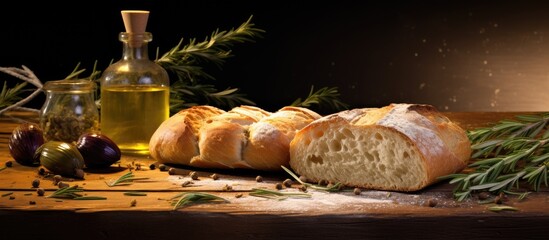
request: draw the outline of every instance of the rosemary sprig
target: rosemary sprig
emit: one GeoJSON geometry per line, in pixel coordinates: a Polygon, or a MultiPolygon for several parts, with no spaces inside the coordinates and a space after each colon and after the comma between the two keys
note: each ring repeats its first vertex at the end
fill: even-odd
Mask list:
{"type": "Polygon", "coordinates": [[[297,181],[308,188],[310,188],[318,190],[332,192],[336,192],[341,191],[342,187],[342,184],[338,182],[339,183],[336,183],[332,186],[328,187],[324,187],[322,186],[304,182],[294,173],[289,169],[282,165],[280,166],[297,181]]]}
{"type": "Polygon", "coordinates": [[[231,108],[237,106],[244,104],[247,105],[254,105],[256,103],[246,98],[244,94],[238,93],[238,88],[228,88],[222,91],[217,90],[214,85],[208,84],[187,84],[182,81],[176,81],[170,88],[170,96],[174,96],[170,100],[170,108],[172,113],[176,112],[183,108],[187,108],[199,104],[205,104],[215,106],[227,106],[231,108]]]}
{"type": "Polygon", "coordinates": [[[77,197],[81,197],[84,196],[78,193],[85,191],[77,185],[72,185],[74,186],[63,187],[65,188],[60,188],[50,195],[46,196],[48,198],[63,198],[72,199],[77,197]]]}
{"type": "Polygon", "coordinates": [[[43,84],[34,74],[30,69],[23,65],[22,68],[18,68],[10,67],[8,68],[0,67],[0,72],[2,72],[17,78],[25,82],[21,84],[17,85],[12,89],[8,89],[4,87],[3,92],[6,94],[2,96],[4,105],[8,104],[10,106],[4,106],[0,107],[0,114],[1,114],[12,109],[22,109],[30,111],[38,112],[40,110],[36,109],[23,107],[23,105],[29,102],[35,97],[42,92],[42,88],[43,84]],[[19,95],[26,90],[19,89],[27,83],[30,83],[36,87],[32,93],[21,99],[19,95]],[[16,100],[17,98],[17,102],[13,103],[11,102],[16,100]]]}
{"type": "Polygon", "coordinates": [[[190,82],[197,82],[197,78],[214,79],[214,77],[203,71],[199,64],[207,62],[213,63],[219,67],[224,63],[225,59],[232,57],[230,48],[237,43],[254,42],[254,38],[262,36],[260,35],[266,31],[255,27],[251,21],[253,16],[250,16],[247,21],[241,24],[238,28],[227,31],[223,31],[215,30],[210,37],[206,37],[204,41],[198,42],[194,39],[190,39],[189,43],[182,47],[183,39],[174,47],[155,61],[169,72],[175,73],[179,80],[190,82]]]}
{"type": "Polygon", "coordinates": [[[25,91],[24,88],[27,84],[27,82],[25,82],[17,84],[12,88],[8,88],[7,83],[7,81],[5,81],[1,92],[0,93],[0,108],[4,108],[9,106],[15,103],[20,100],[21,100],[20,94],[25,91]]]}
{"type": "Polygon", "coordinates": [[[299,198],[311,198],[311,195],[306,193],[294,192],[287,192],[275,191],[266,189],[258,188],[253,188],[249,195],[252,196],[265,198],[278,200],[282,200],[286,199],[290,197],[299,198]]]}
{"type": "Polygon", "coordinates": [[[185,192],[187,193],[182,193],[178,194],[170,199],[171,203],[173,206],[173,210],[176,210],[183,207],[187,206],[187,205],[203,203],[208,202],[229,202],[229,201],[225,199],[218,196],[206,193],[196,192],[190,193],[192,192],[185,192]]]}
{"type": "MultiPolygon", "coordinates": [[[[473,151],[471,158],[476,160],[468,166],[470,171],[463,173],[453,174],[441,177],[440,179],[450,179],[449,184],[457,184],[453,191],[455,197],[459,202],[469,197],[473,193],[479,191],[487,191],[493,193],[505,192],[510,193],[512,189],[519,189],[522,183],[528,184],[533,191],[539,191],[542,185],[548,186],[549,156],[549,132],[547,128],[549,120],[549,113],[544,113],[537,115],[519,115],[513,120],[503,120],[491,127],[476,129],[468,132],[468,136],[471,142],[473,151]]],[[[527,196],[530,192],[516,193],[520,200],[527,196]]]]}
{"type": "Polygon", "coordinates": [[[338,91],[337,87],[325,87],[320,89],[315,92],[314,87],[312,85],[308,96],[303,100],[300,98],[296,99],[290,106],[310,107],[313,105],[324,106],[326,105],[337,111],[343,110],[344,109],[348,109],[349,105],[342,102],[339,98],[340,94],[338,91]]]}
{"type": "Polygon", "coordinates": [[[132,171],[130,171],[125,174],[119,177],[118,179],[110,181],[109,182],[105,181],[105,182],[109,187],[125,185],[129,185],[133,183],[134,181],[143,180],[149,179],[150,178],[142,177],[135,177],[132,171]]]}
{"type": "Polygon", "coordinates": [[[53,193],[50,195],[46,196],[46,198],[60,198],[64,199],[83,200],[103,200],[107,199],[106,197],[96,196],[83,196],[83,195],[79,193],[85,191],[77,185],[73,185],[73,186],[64,187],[57,190],[53,193]]]}
{"type": "Polygon", "coordinates": [[[206,63],[211,63],[220,68],[224,63],[226,59],[233,56],[230,48],[238,43],[255,42],[254,38],[260,37],[265,31],[255,27],[251,20],[253,16],[250,16],[248,20],[235,29],[227,31],[216,30],[202,42],[198,42],[193,37],[186,45],[182,46],[183,38],[175,47],[154,61],[167,70],[170,75],[174,76],[171,86],[170,103],[170,108],[173,113],[183,108],[199,104],[209,104],[222,107],[226,106],[231,108],[242,104],[256,105],[252,101],[245,98],[244,94],[238,93],[239,88],[228,88],[219,92],[213,85],[200,83],[204,80],[216,80],[213,76],[204,71],[203,65],[206,63]]]}

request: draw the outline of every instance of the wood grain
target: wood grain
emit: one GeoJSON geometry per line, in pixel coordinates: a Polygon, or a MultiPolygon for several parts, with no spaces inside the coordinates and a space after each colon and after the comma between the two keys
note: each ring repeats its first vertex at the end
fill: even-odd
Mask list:
{"type": "MultiPolygon", "coordinates": [[[[349,189],[335,193],[327,193],[311,190],[306,191],[313,197],[305,199],[272,200],[249,195],[256,188],[275,189],[275,185],[290,177],[284,172],[267,172],[236,170],[200,169],[171,165],[175,174],[160,170],[154,160],[145,157],[123,156],[122,160],[107,170],[87,170],[84,179],[63,178],[64,182],[82,187],[86,196],[102,196],[107,200],[82,200],[60,199],[46,197],[57,189],[51,175],[40,175],[37,167],[22,166],[14,162],[13,166],[0,171],[0,225],[3,230],[2,239],[66,239],[70,238],[85,239],[152,239],[185,238],[216,239],[388,239],[398,238],[415,239],[492,239],[516,239],[528,235],[528,240],[546,237],[546,228],[549,221],[549,192],[546,187],[522,201],[509,197],[504,204],[515,207],[519,211],[493,212],[486,209],[493,204],[479,204],[477,198],[457,203],[452,197],[453,186],[443,182],[431,186],[421,191],[408,193],[364,190],[357,196],[349,189]],[[174,210],[170,200],[176,195],[185,192],[205,192],[224,198],[228,202],[196,204],[174,210]],[[110,187],[105,183],[126,173],[131,167],[136,177],[143,177],[148,179],[123,186],[110,187]],[[34,179],[39,179],[41,188],[46,190],[45,196],[38,196],[31,184],[34,179]],[[192,180],[188,174],[192,171],[198,172],[199,180],[192,180]],[[141,192],[147,196],[127,196],[126,192],[141,192]],[[262,175],[264,182],[255,181],[257,175],[262,175]],[[190,186],[182,187],[184,181],[193,181],[190,186]],[[214,173],[220,177],[216,180],[211,178],[214,173]],[[155,164],[155,169],[149,169],[150,164],[155,164]],[[233,187],[228,192],[226,186],[233,187]]],[[[465,113],[444,113],[466,129],[489,126],[502,119],[511,118],[519,113],[465,113]]],[[[0,118],[0,165],[12,160],[7,147],[7,139],[17,124],[11,116],[0,118]]],[[[299,192],[300,185],[295,183],[284,191],[299,192]]],[[[33,121],[34,115],[16,115],[20,119],[33,121]]]]}

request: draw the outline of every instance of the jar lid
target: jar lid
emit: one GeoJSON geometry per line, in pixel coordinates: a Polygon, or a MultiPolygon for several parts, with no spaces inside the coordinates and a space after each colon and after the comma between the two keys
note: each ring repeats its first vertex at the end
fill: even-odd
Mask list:
{"type": "Polygon", "coordinates": [[[48,81],[44,84],[43,88],[45,91],[58,92],[70,92],[74,93],[83,92],[87,92],[95,90],[96,86],[95,82],[91,80],[81,79],[79,80],[62,80],[48,81]]]}

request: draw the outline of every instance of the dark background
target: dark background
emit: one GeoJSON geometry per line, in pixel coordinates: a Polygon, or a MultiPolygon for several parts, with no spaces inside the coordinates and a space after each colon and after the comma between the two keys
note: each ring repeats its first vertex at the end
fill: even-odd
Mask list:
{"type": "MultiPolygon", "coordinates": [[[[379,107],[395,102],[423,103],[432,104],[442,111],[549,111],[549,38],[549,5],[543,1],[278,1],[211,1],[152,1],[134,0],[98,1],[85,0],[68,2],[50,1],[27,2],[19,1],[3,6],[0,20],[2,24],[0,66],[7,67],[28,66],[43,82],[65,78],[80,62],[82,68],[91,69],[96,59],[101,70],[121,56],[121,44],[118,40],[118,33],[124,30],[120,10],[151,10],[147,30],[153,34],[153,40],[148,48],[153,59],[157,48],[161,54],[171,49],[183,38],[186,44],[191,37],[201,41],[216,29],[227,30],[237,27],[251,16],[256,27],[267,31],[256,42],[238,45],[233,48],[234,57],[227,60],[222,69],[211,69],[219,89],[236,87],[259,106],[268,110],[275,110],[307,95],[311,87],[338,87],[342,101],[353,107],[379,107]]],[[[40,106],[43,95],[35,99],[31,106],[40,106]]],[[[7,75],[0,73],[0,81],[11,79],[7,75]]],[[[323,114],[334,110],[317,109],[323,114]]]]}

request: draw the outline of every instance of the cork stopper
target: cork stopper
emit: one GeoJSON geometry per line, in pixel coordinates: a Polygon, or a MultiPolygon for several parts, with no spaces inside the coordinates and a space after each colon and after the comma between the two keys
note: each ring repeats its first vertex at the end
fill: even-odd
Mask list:
{"type": "Polygon", "coordinates": [[[121,12],[126,32],[130,33],[134,33],[141,34],[146,32],[146,28],[149,14],[149,11],[139,10],[122,10],[121,12]]]}

